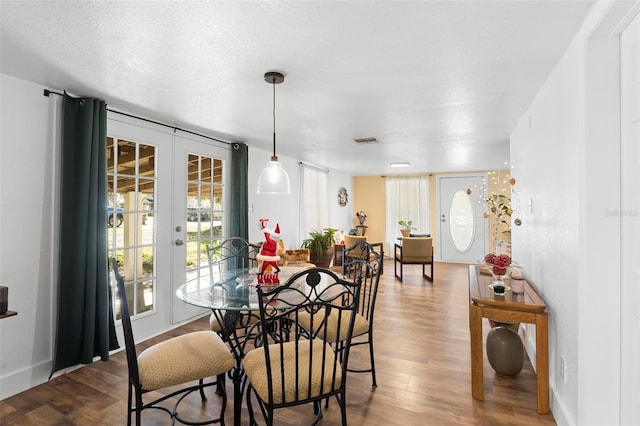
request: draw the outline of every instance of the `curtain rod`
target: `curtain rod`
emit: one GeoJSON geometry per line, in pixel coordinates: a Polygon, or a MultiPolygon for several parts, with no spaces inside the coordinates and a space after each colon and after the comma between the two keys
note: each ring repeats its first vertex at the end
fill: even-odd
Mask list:
{"type": "Polygon", "coordinates": [[[85,97],[78,96],[74,96],[70,94],[65,91],[62,93],[57,92],[48,90],[49,89],[44,89],[44,96],[49,97],[50,94],[54,94],[63,97],[68,97],[79,101],[81,106],[84,106],[85,102],[87,101],[83,98],[85,97]]]}
{"type": "Polygon", "coordinates": [[[298,165],[303,165],[317,169],[324,172],[328,173],[332,170],[323,167],[317,166],[313,164],[308,163],[303,161],[299,161],[298,165]]]}
{"type": "MultiPolygon", "coordinates": [[[[211,140],[229,145],[234,145],[237,143],[222,140],[206,135],[188,130],[175,126],[131,114],[107,108],[107,111],[143,121],[162,126],[173,129],[175,131],[180,131],[201,137],[211,140]]],[[[62,93],[57,92],[46,89],[44,89],[44,96],[48,97],[52,94],[60,96],[68,96],[80,100],[82,105],[86,100],[82,97],[76,97],[69,95],[66,91],[62,93]]]]}

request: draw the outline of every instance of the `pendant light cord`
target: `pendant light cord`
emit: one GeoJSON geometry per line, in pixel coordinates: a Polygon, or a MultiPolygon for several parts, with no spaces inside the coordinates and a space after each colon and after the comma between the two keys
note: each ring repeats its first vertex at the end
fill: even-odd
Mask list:
{"type": "Polygon", "coordinates": [[[275,89],[275,81],[272,82],[273,92],[273,152],[272,161],[277,161],[276,150],[276,110],[275,89]]]}

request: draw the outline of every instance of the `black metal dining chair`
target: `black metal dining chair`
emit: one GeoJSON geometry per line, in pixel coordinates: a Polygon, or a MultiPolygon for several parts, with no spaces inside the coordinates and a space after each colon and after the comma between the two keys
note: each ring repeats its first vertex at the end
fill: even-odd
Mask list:
{"type": "Polygon", "coordinates": [[[353,246],[345,250],[343,268],[343,274],[348,280],[360,282],[360,294],[353,334],[352,347],[363,345],[368,346],[370,364],[368,368],[357,368],[349,367],[348,371],[360,373],[371,372],[372,376],[372,386],[377,386],[375,366],[373,335],[375,307],[383,261],[379,251],[375,249],[373,245],[364,241],[360,241],[353,246]]]}
{"type": "Polygon", "coordinates": [[[312,424],[316,424],[322,417],[322,400],[334,396],[338,401],[341,412],[342,426],[347,424],[345,393],[347,377],[347,365],[359,294],[359,284],[344,280],[330,270],[322,268],[311,268],[294,275],[283,285],[272,288],[258,287],[260,314],[259,332],[254,341],[256,348],[248,352],[243,359],[243,366],[247,381],[246,401],[250,416],[250,425],[257,425],[255,410],[259,409],[267,425],[274,425],[274,411],[281,408],[312,403],[315,416],[312,424]],[[331,336],[337,330],[344,331],[344,347],[339,351],[321,336],[331,336]],[[306,318],[303,325],[301,317],[306,318]],[[254,403],[258,404],[254,411],[254,403]]]}
{"type": "Polygon", "coordinates": [[[229,349],[217,334],[208,330],[187,333],[153,345],[137,355],[130,316],[124,279],[119,272],[117,262],[112,260],[113,269],[117,284],[117,289],[127,360],[129,381],[128,398],[127,425],[131,425],[131,415],[135,412],[135,424],[141,425],[141,414],[143,410],[151,408],[163,410],[172,416],[172,425],[176,420],[184,424],[196,424],[200,425],[219,423],[224,425],[224,414],[227,398],[223,388],[221,394],[222,399],[219,417],[202,421],[190,421],[179,416],[178,407],[184,398],[193,392],[199,391],[202,401],[206,400],[204,389],[211,386],[215,386],[234,365],[234,359],[229,349]],[[143,403],[144,394],[180,385],[180,388],[171,390],[150,401],[143,403]],[[179,395],[172,411],[159,403],[179,395]],[[218,378],[214,381],[205,383],[204,378],[218,378]]]}
{"type": "MultiPolygon", "coordinates": [[[[246,269],[257,268],[258,262],[256,257],[260,250],[260,246],[249,242],[241,237],[232,237],[222,241],[216,246],[206,246],[210,274],[212,278],[218,277],[226,272],[239,269],[246,269]]],[[[209,323],[212,330],[218,333],[222,333],[222,323],[221,319],[225,316],[225,312],[219,312],[218,314],[212,313],[210,317],[209,323]]],[[[257,315],[251,315],[247,313],[243,313],[234,323],[243,324],[257,320],[257,315]]]]}

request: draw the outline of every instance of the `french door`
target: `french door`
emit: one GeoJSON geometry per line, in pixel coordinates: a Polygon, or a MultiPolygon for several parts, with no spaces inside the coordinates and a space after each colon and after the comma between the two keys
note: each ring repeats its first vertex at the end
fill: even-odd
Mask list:
{"type": "Polygon", "coordinates": [[[482,202],[482,193],[480,189],[487,185],[487,175],[453,175],[451,176],[438,176],[437,180],[439,212],[438,216],[439,224],[439,260],[451,262],[474,263],[482,260],[487,249],[487,232],[488,228],[487,221],[483,219],[484,204],[482,202]]]}
{"type": "MultiPolygon", "coordinates": [[[[228,225],[224,218],[228,201],[227,183],[230,173],[228,165],[230,161],[230,150],[220,148],[212,148],[211,144],[189,138],[177,137],[174,153],[175,167],[174,202],[173,217],[174,221],[173,232],[174,263],[173,290],[174,295],[178,287],[188,281],[196,285],[198,278],[209,275],[208,261],[206,251],[207,245],[215,246],[220,242],[224,235],[228,235],[228,225]]],[[[177,300],[174,296],[172,319],[173,323],[181,322],[207,311],[177,300]]]]}
{"type": "MultiPolygon", "coordinates": [[[[117,260],[120,271],[124,276],[129,304],[133,317],[136,336],[142,338],[168,329],[172,323],[184,321],[206,311],[193,308],[178,299],[175,294],[177,287],[195,275],[206,272],[206,245],[220,238],[224,229],[226,166],[230,151],[227,147],[204,139],[179,137],[169,129],[110,113],[107,122],[108,200],[107,213],[109,256],[117,260]]],[[[119,306],[115,303],[114,313],[119,320],[119,306]]]]}

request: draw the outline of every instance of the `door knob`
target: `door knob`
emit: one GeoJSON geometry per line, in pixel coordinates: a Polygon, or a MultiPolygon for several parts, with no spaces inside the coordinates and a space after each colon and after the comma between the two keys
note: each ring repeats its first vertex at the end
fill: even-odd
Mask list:
{"type": "Polygon", "coordinates": [[[184,241],[181,239],[176,239],[174,243],[175,243],[176,246],[180,246],[184,244],[184,241]]]}

